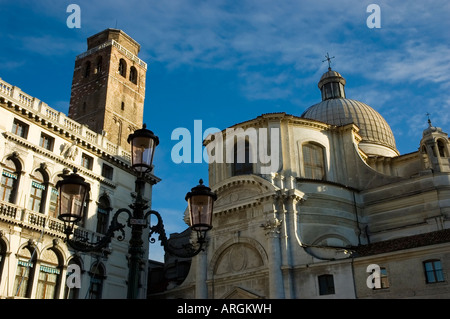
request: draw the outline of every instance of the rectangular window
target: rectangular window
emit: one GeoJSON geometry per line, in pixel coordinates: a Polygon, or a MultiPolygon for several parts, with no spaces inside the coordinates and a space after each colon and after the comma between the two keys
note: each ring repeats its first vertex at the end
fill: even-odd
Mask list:
{"type": "Polygon", "coordinates": [[[102,176],[111,180],[113,179],[113,168],[110,166],[106,164],[103,164],[102,169],[102,176]]]}
{"type": "Polygon", "coordinates": [[[327,275],[329,274],[325,275],[322,275],[318,276],[319,286],[319,294],[322,295],[334,294],[335,293],[334,280],[333,275],[327,275]]]}
{"type": "Polygon", "coordinates": [[[102,280],[97,278],[91,278],[91,281],[89,293],[89,298],[92,299],[101,299],[102,289],[102,280]]]}
{"type": "Polygon", "coordinates": [[[40,146],[50,151],[53,151],[54,142],[54,138],[50,136],[43,133],[41,133],[40,142],[39,146],[40,146]]]}
{"type": "Polygon", "coordinates": [[[81,165],[86,168],[90,170],[92,170],[93,166],[93,159],[92,157],[87,155],[83,153],[82,156],[82,161],[81,165]]]}
{"type": "Polygon", "coordinates": [[[108,211],[104,210],[105,209],[98,208],[96,232],[102,234],[106,234],[106,233],[108,229],[108,211]]]}
{"type": "Polygon", "coordinates": [[[40,212],[43,192],[45,190],[45,186],[38,182],[34,181],[32,181],[32,185],[31,190],[29,196],[29,204],[28,209],[33,211],[40,212]]]}
{"type": "Polygon", "coordinates": [[[16,187],[17,181],[17,174],[11,172],[6,170],[3,170],[1,178],[0,193],[0,198],[2,201],[13,202],[13,198],[14,188],[16,187]]]}
{"type": "Polygon", "coordinates": [[[29,291],[29,285],[30,269],[34,265],[26,261],[19,260],[15,278],[14,289],[13,291],[15,296],[24,297],[28,297],[29,291]]]}
{"type": "Polygon", "coordinates": [[[49,216],[56,218],[58,217],[58,201],[59,193],[57,189],[56,188],[52,188],[51,190],[49,206],[49,216]]]}
{"type": "Polygon", "coordinates": [[[29,126],[26,124],[16,119],[14,119],[13,124],[12,133],[13,133],[21,137],[26,139],[28,134],[28,130],[29,126]]]}
{"type": "Polygon", "coordinates": [[[38,284],[36,294],[36,299],[55,299],[56,288],[58,276],[60,272],[57,268],[44,265],[41,265],[38,280],[38,284]]]}
{"type": "Polygon", "coordinates": [[[441,262],[440,260],[430,260],[424,262],[424,266],[426,279],[426,282],[429,283],[444,282],[444,276],[442,267],[441,262]]]}
{"type": "Polygon", "coordinates": [[[382,267],[380,267],[380,272],[381,288],[383,289],[385,289],[389,288],[389,282],[387,274],[387,272],[386,268],[382,267]]]}
{"type": "Polygon", "coordinates": [[[305,177],[308,178],[321,180],[325,179],[325,168],[323,152],[323,147],[313,144],[309,143],[302,146],[304,166],[305,177]]]}

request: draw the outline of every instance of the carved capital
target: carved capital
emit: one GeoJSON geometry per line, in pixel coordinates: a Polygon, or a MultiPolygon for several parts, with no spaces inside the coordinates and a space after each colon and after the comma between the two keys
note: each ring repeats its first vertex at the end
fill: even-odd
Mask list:
{"type": "Polygon", "coordinates": [[[275,237],[280,233],[281,228],[282,220],[280,220],[275,217],[274,218],[267,220],[266,223],[262,224],[261,223],[261,227],[266,231],[266,236],[275,237]]]}

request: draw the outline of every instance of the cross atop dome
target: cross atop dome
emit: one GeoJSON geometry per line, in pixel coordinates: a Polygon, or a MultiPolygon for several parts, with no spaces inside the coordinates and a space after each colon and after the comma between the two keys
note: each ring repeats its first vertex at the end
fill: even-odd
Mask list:
{"type": "Polygon", "coordinates": [[[428,116],[428,122],[430,128],[432,126],[430,118],[430,114],[431,115],[428,111],[426,114],[427,118],[428,116]]]}
{"type": "Polygon", "coordinates": [[[321,62],[329,61],[328,62],[328,69],[331,70],[331,59],[336,58],[333,56],[334,57],[330,57],[328,52],[327,51],[326,59],[321,62]]]}

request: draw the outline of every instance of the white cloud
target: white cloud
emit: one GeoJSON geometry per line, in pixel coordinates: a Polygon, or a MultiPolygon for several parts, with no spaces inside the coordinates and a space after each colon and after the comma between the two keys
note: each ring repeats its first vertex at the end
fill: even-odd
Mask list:
{"type": "MultiPolygon", "coordinates": [[[[311,88],[306,83],[316,84],[327,65],[321,62],[327,52],[336,57],[332,62],[332,66],[346,77],[355,77],[362,83],[353,83],[358,88],[368,81],[377,89],[382,97],[380,104],[387,103],[387,84],[412,83],[418,84],[435,83],[443,88],[449,88],[450,66],[449,29],[450,4],[443,0],[424,3],[417,1],[379,1],[383,27],[377,31],[366,27],[367,6],[374,1],[297,1],[245,0],[234,2],[224,0],[206,1],[193,0],[141,1],[134,0],[92,1],[80,0],[82,27],[78,32],[89,35],[109,27],[121,28],[141,44],[140,57],[150,63],[160,63],[169,68],[187,67],[189,71],[198,68],[235,71],[240,81],[242,95],[251,100],[269,100],[286,99],[297,105],[299,97],[309,94],[301,91],[311,88]]],[[[42,35],[28,37],[21,43],[25,49],[45,55],[68,53],[75,55],[85,50],[85,42],[74,42],[61,36],[42,35]]],[[[67,17],[67,12],[61,12],[62,4],[56,7],[46,0],[41,5],[48,15],[62,21],[67,17]]],[[[377,100],[376,93],[371,93],[369,100],[377,100]]]]}
{"type": "Polygon", "coordinates": [[[30,52],[34,52],[46,56],[61,56],[65,54],[72,54],[76,55],[85,50],[87,48],[81,44],[73,39],[49,35],[47,34],[42,36],[32,36],[24,37],[20,39],[22,49],[26,50],[30,52]]]}
{"type": "MultiPolygon", "coordinates": [[[[145,1],[80,1],[83,33],[96,32],[104,28],[116,26],[122,28],[140,43],[142,48],[140,55],[145,61],[163,63],[169,68],[187,67],[191,69],[198,67],[208,69],[235,70],[242,80],[242,92],[250,99],[266,99],[293,98],[298,89],[298,78],[310,77],[312,73],[321,73],[327,66],[321,63],[327,51],[336,57],[332,64],[343,74],[366,74],[365,79],[381,81],[446,81],[448,77],[449,51],[447,45],[449,37],[444,31],[450,26],[446,17],[450,12],[448,1],[434,1],[425,5],[421,2],[379,1],[382,17],[382,30],[371,30],[366,27],[367,7],[372,1],[357,2],[351,1],[297,1],[245,0],[234,2],[224,0],[208,1],[189,0],[145,1]],[[272,82],[282,78],[283,82],[272,82]],[[442,42],[437,44],[434,39],[442,42]]],[[[62,39],[54,39],[30,39],[28,46],[46,55],[72,46],[62,39]],[[48,45],[37,47],[39,41],[48,45]]],[[[52,10],[54,16],[62,13],[52,10]]]]}
{"type": "Polygon", "coordinates": [[[7,70],[5,69],[12,70],[18,68],[24,65],[25,65],[25,61],[21,60],[19,61],[0,61],[0,69],[3,70],[7,70]]]}
{"type": "Polygon", "coordinates": [[[373,74],[376,79],[394,82],[404,81],[409,82],[418,82],[423,81],[435,83],[442,83],[446,84],[450,79],[450,47],[442,44],[438,44],[432,47],[427,44],[414,41],[409,41],[405,46],[403,51],[393,51],[384,53],[380,58],[382,67],[378,71],[373,74]]]}

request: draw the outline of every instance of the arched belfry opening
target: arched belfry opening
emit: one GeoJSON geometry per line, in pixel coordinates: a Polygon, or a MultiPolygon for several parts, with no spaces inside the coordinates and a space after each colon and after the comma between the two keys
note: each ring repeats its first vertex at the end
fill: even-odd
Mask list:
{"type": "Polygon", "coordinates": [[[433,126],[430,119],[428,119],[428,126],[423,132],[423,136],[419,147],[421,158],[422,170],[430,170],[433,172],[450,172],[450,145],[447,133],[443,132],[440,127],[433,126]]]}

